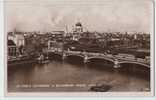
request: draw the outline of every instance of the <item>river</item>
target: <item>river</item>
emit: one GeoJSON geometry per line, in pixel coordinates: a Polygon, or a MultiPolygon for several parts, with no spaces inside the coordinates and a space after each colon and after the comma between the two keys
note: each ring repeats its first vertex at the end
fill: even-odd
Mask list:
{"type": "Polygon", "coordinates": [[[60,92],[85,91],[90,91],[90,87],[99,84],[108,84],[112,87],[111,88],[108,92],[112,92],[121,91],[119,92],[128,91],[139,91],[150,90],[150,80],[131,73],[123,73],[115,69],[116,70],[113,69],[105,68],[106,66],[95,64],[97,65],[91,64],[86,65],[82,64],[74,64],[67,62],[58,61],[54,60],[56,61],[50,61],[50,63],[44,64],[37,64],[16,66],[8,69],[8,91],[11,92],[41,92],[39,91],[45,92],[49,92],[47,91],[53,92],[57,92],[62,91],[60,92]]]}

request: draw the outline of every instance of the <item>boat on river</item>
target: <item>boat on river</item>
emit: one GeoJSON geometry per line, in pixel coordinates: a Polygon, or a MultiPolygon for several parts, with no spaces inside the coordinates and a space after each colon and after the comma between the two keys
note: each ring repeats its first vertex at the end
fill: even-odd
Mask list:
{"type": "Polygon", "coordinates": [[[103,85],[95,86],[91,87],[90,90],[90,91],[101,92],[106,92],[110,90],[111,88],[111,86],[106,84],[101,84],[103,85]]]}

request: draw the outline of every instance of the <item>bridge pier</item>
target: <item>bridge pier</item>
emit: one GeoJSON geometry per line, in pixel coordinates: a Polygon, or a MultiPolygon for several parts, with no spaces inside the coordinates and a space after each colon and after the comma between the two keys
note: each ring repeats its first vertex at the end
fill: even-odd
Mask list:
{"type": "Polygon", "coordinates": [[[115,68],[119,68],[120,66],[120,65],[117,59],[115,59],[114,64],[113,68],[114,67],[115,68]]]}
{"type": "Polygon", "coordinates": [[[66,53],[63,53],[62,58],[63,62],[64,61],[66,57],[66,53]]]}
{"type": "Polygon", "coordinates": [[[84,55],[84,63],[85,65],[88,61],[88,56],[86,55],[84,55]]]}

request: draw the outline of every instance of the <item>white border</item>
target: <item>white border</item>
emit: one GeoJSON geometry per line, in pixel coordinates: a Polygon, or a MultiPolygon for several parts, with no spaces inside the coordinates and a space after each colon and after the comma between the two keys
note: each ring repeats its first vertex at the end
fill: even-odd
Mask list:
{"type": "MultiPolygon", "coordinates": [[[[1,87],[4,88],[5,95],[7,94],[7,96],[153,96],[155,94],[154,90],[155,92],[154,81],[155,83],[154,70],[151,70],[151,83],[152,89],[151,87],[151,92],[142,93],[140,92],[108,92],[104,93],[98,92],[94,93],[86,92],[75,92],[71,93],[63,92],[55,93],[57,92],[42,92],[38,93],[34,92],[28,93],[21,93],[23,92],[17,93],[19,92],[15,93],[7,93],[6,89],[6,83],[4,85],[2,82],[2,86],[5,86],[5,87],[1,87]]],[[[4,54],[6,54],[6,52],[3,52],[7,49],[3,50],[5,49],[3,48],[5,43],[3,43],[4,41],[4,37],[6,40],[6,35],[5,37],[3,33],[5,33],[4,28],[4,23],[3,25],[4,21],[4,11],[3,7],[4,3],[3,1],[4,0],[0,1],[0,13],[1,11],[0,16],[0,30],[1,34],[0,41],[1,39],[0,43],[2,43],[1,47],[0,45],[1,51],[2,54],[0,56],[2,59],[0,64],[2,65],[0,66],[4,66],[5,65],[3,59],[4,61],[3,57],[4,59],[4,54]]],[[[155,32],[153,29],[153,34],[151,34],[151,68],[154,69],[154,64],[155,66],[154,59],[155,61],[154,56],[155,52],[154,51],[154,45],[156,46],[154,39],[154,32],[155,32]]],[[[0,78],[3,79],[5,83],[6,81],[6,77],[4,79],[4,73],[5,75],[6,76],[6,68],[4,72],[2,67],[1,67],[0,72],[2,77],[0,78]]],[[[6,60],[5,58],[5,62],[6,64],[6,60]]],[[[3,91],[0,91],[1,92],[3,93],[3,91]]],[[[154,14],[153,15],[154,17],[154,14]]]]}
{"type": "Polygon", "coordinates": [[[3,3],[2,2],[4,1],[0,1],[0,35],[1,33],[0,40],[1,45],[0,48],[0,59],[1,57],[0,64],[0,78],[2,81],[0,83],[0,97],[1,99],[3,95],[4,97],[4,90],[3,92],[4,88],[3,85],[4,87],[4,80],[5,82],[4,77],[4,43],[3,45],[4,41],[4,33],[3,35],[4,31],[4,20],[3,7],[3,3]]]}

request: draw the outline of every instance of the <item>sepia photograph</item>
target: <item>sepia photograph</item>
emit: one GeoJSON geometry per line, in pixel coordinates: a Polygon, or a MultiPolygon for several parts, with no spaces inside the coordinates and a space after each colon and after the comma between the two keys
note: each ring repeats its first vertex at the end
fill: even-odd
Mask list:
{"type": "Polygon", "coordinates": [[[154,81],[154,68],[152,60],[152,51],[153,47],[151,44],[153,37],[153,8],[153,0],[23,0],[19,1],[15,0],[8,0],[4,2],[5,34],[5,80],[6,96],[10,93],[16,93],[14,94],[23,93],[25,94],[30,93],[58,93],[93,93],[95,94],[100,93],[104,94],[107,93],[111,94],[126,93],[137,95],[139,93],[151,95],[155,87],[153,87],[154,81]]]}

